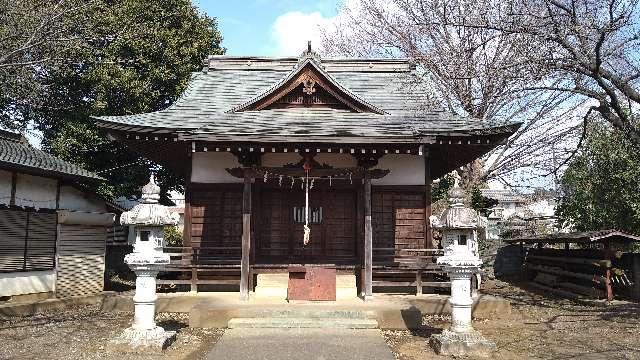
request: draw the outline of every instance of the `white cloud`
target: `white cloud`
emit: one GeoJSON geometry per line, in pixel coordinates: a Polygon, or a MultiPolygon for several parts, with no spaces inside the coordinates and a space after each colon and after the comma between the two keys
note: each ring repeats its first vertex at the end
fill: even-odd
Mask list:
{"type": "Polygon", "coordinates": [[[312,43],[312,47],[317,50],[321,47],[323,29],[333,22],[335,18],[326,18],[319,12],[305,13],[297,11],[292,11],[279,16],[275,21],[271,28],[271,53],[276,56],[297,56],[305,50],[309,39],[312,43]]]}

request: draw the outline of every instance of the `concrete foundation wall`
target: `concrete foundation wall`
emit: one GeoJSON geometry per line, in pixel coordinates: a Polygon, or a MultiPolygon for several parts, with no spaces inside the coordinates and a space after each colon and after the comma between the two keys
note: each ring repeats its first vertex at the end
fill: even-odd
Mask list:
{"type": "Polygon", "coordinates": [[[50,270],[48,271],[18,272],[14,273],[0,273],[0,296],[12,296],[39,293],[46,293],[55,291],[56,275],[54,270],[50,270]]]}

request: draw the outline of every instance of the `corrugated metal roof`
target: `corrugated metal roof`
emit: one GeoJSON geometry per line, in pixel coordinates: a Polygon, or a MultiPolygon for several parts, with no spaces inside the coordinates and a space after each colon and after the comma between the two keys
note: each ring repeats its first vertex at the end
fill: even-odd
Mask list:
{"type": "Polygon", "coordinates": [[[290,77],[299,65],[294,58],[274,59],[254,58],[212,57],[207,60],[206,71],[193,74],[185,91],[177,101],[165,110],[143,114],[97,117],[102,127],[113,128],[120,126],[170,129],[180,132],[207,134],[233,139],[261,136],[275,136],[360,137],[403,138],[412,139],[423,136],[481,132],[508,133],[515,131],[517,123],[493,123],[467,117],[462,117],[443,110],[426,110],[420,107],[425,96],[422,90],[416,86],[411,72],[413,67],[408,60],[322,60],[323,71],[345,90],[364,102],[382,110],[384,114],[354,112],[347,110],[314,107],[235,112],[233,110],[266,93],[290,77]]]}
{"type": "Polygon", "coordinates": [[[92,179],[102,179],[101,177],[76,165],[63,160],[41,150],[32,147],[25,138],[18,134],[0,130],[0,169],[22,170],[36,173],[56,178],[61,177],[66,177],[92,179]]]}

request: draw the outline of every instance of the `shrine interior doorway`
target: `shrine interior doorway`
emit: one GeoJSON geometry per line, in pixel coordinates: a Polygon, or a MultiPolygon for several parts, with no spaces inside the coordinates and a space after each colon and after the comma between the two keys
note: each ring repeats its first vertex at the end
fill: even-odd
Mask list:
{"type": "Polygon", "coordinates": [[[259,229],[256,233],[255,263],[261,264],[320,264],[353,265],[360,264],[357,219],[357,192],[354,188],[340,189],[319,186],[309,192],[309,218],[311,234],[309,243],[305,246],[303,240],[305,217],[305,192],[299,188],[276,188],[264,189],[260,192],[259,229]]]}

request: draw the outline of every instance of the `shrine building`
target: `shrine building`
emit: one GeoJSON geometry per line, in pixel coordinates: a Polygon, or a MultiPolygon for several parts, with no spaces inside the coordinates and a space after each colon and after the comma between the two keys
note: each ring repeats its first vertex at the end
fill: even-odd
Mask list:
{"type": "Polygon", "coordinates": [[[96,118],[99,126],[134,150],[186,178],[184,240],[172,270],[184,272],[183,282],[194,286],[217,283],[239,285],[240,296],[246,299],[260,282],[260,274],[287,274],[295,266],[315,266],[335,269],[338,275],[353,278],[362,296],[371,296],[375,286],[390,285],[403,277],[401,284],[415,286],[420,294],[423,287],[438,286],[433,257],[440,251],[434,248],[430,226],[432,181],[484,155],[515,132],[520,123],[496,123],[458,116],[445,110],[424,108],[425,95],[415,83],[416,66],[406,59],[321,59],[310,47],[300,57],[282,58],[211,56],[206,59],[202,71],[193,74],[183,95],[166,109],[150,113],[96,118]]]}

